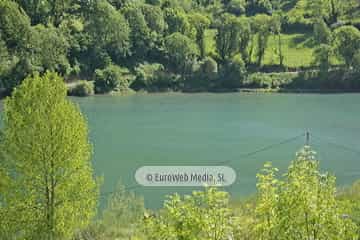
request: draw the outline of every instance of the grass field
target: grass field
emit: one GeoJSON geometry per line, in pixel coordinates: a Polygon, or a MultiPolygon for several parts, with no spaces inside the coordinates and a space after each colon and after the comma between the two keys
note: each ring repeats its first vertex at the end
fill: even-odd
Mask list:
{"type": "MultiPolygon", "coordinates": [[[[284,65],[288,67],[294,68],[299,67],[308,67],[314,64],[314,51],[315,45],[314,41],[312,37],[312,33],[295,33],[293,34],[282,34],[281,37],[282,45],[282,49],[284,57],[284,65]]],[[[268,43],[263,61],[263,65],[275,65],[279,64],[278,43],[278,36],[272,34],[269,38],[268,43]]],[[[214,55],[216,54],[216,47],[215,42],[216,30],[208,30],[205,35],[206,39],[206,50],[207,54],[214,55]]],[[[341,64],[341,60],[333,58],[332,60],[332,64],[341,64]]],[[[252,61],[256,63],[256,49],[254,49],[252,57],[252,61]]]]}
{"type": "MultiPolygon", "coordinates": [[[[282,44],[282,50],[284,57],[284,65],[290,67],[305,67],[309,66],[313,63],[314,59],[313,54],[313,44],[310,39],[311,39],[310,34],[282,34],[281,38],[282,44]]],[[[268,44],[265,54],[263,62],[264,65],[272,65],[279,64],[278,43],[278,37],[274,35],[269,37],[268,44]]]]}

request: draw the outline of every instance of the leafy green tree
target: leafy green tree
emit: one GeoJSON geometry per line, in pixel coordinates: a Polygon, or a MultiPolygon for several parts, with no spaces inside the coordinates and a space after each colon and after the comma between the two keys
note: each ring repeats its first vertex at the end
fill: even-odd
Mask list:
{"type": "Polygon", "coordinates": [[[10,236],[22,239],[70,239],[76,230],[87,226],[95,213],[98,194],[98,185],[94,179],[90,160],[91,154],[91,146],[88,139],[88,132],[86,122],[79,110],[71,101],[66,98],[66,87],[61,78],[57,74],[48,72],[42,78],[38,75],[25,79],[19,88],[15,89],[12,96],[5,101],[4,108],[4,133],[2,145],[6,170],[10,177],[10,182],[6,190],[2,192],[0,212],[5,216],[1,218],[3,231],[0,238],[5,239],[10,236]]]}
{"type": "Polygon", "coordinates": [[[189,72],[193,64],[196,60],[199,55],[199,51],[196,43],[186,36],[180,33],[176,32],[165,38],[165,48],[168,55],[170,61],[173,67],[176,71],[184,76],[185,74],[189,72]]]}
{"type": "Polygon", "coordinates": [[[50,23],[58,27],[62,20],[75,10],[78,6],[76,1],[72,0],[29,0],[31,1],[25,0],[15,0],[27,13],[31,19],[32,25],[41,24],[47,25],[46,24],[50,23]]]}
{"type": "Polygon", "coordinates": [[[141,60],[145,58],[150,48],[152,48],[152,39],[150,34],[150,30],[147,25],[147,23],[140,7],[136,5],[132,5],[127,7],[123,10],[125,16],[129,24],[131,30],[130,33],[131,51],[131,55],[137,60],[141,60]]]}
{"type": "Polygon", "coordinates": [[[346,64],[348,67],[352,67],[352,61],[357,50],[360,49],[360,31],[354,27],[352,26],[344,26],[335,30],[335,38],[336,44],[335,42],[337,52],[344,60],[346,64]]]}
{"type": "Polygon", "coordinates": [[[315,22],[314,27],[314,37],[317,43],[320,44],[329,44],[331,41],[332,34],[331,31],[326,24],[322,19],[319,19],[315,22]]]}
{"type": "Polygon", "coordinates": [[[331,61],[330,63],[331,58],[333,55],[333,50],[332,46],[325,44],[321,44],[315,49],[314,53],[315,57],[315,63],[317,63],[319,65],[320,69],[320,73],[325,74],[328,72],[331,66],[331,61]]]}
{"type": "Polygon", "coordinates": [[[167,28],[167,25],[165,21],[163,12],[161,8],[160,7],[147,4],[143,4],[141,7],[144,16],[146,21],[147,25],[151,30],[159,35],[162,35],[167,28]]]}
{"type": "Polygon", "coordinates": [[[274,14],[271,19],[270,26],[271,32],[275,35],[273,36],[277,36],[277,47],[279,59],[279,62],[280,66],[284,66],[284,56],[282,46],[282,33],[281,35],[282,29],[282,25],[283,17],[282,12],[278,12],[274,14]]]}
{"type": "Polygon", "coordinates": [[[260,239],[319,239],[356,239],[356,227],[351,219],[342,217],[350,211],[336,200],[336,194],[335,177],[329,174],[322,174],[319,170],[319,164],[314,153],[309,146],[305,146],[302,150],[297,153],[296,159],[291,163],[283,180],[276,177],[277,169],[267,163],[263,172],[257,175],[259,181],[257,185],[259,192],[256,210],[257,217],[256,230],[260,239]]]}
{"type": "Polygon", "coordinates": [[[31,24],[33,25],[40,24],[38,23],[46,24],[47,22],[50,10],[50,2],[46,0],[45,1],[35,0],[27,1],[29,0],[18,0],[14,1],[17,2],[25,11],[30,18],[31,20],[31,24]]]}
{"type": "Polygon", "coordinates": [[[200,50],[200,56],[203,58],[205,55],[205,45],[206,47],[205,38],[205,30],[210,26],[210,22],[211,23],[209,18],[199,13],[194,13],[189,15],[189,21],[191,25],[195,27],[196,31],[196,42],[200,50]]]}
{"type": "Polygon", "coordinates": [[[340,16],[341,17],[344,13],[344,5],[343,1],[339,0],[314,0],[310,1],[306,1],[306,8],[310,13],[311,16],[315,19],[320,19],[318,18],[325,20],[328,24],[332,24],[337,22],[340,16]]]}
{"type": "Polygon", "coordinates": [[[63,34],[56,28],[51,26],[47,27],[40,24],[32,28],[32,50],[31,55],[33,60],[32,64],[37,66],[43,71],[49,70],[51,71],[55,71],[65,76],[69,75],[71,68],[67,58],[68,51],[69,47],[69,43],[63,34]]]}
{"type": "Polygon", "coordinates": [[[168,34],[170,34],[178,32],[192,39],[195,39],[196,35],[196,31],[195,27],[190,24],[188,17],[184,10],[181,8],[166,8],[164,11],[165,16],[165,20],[168,26],[168,34]]]}
{"type": "Polygon", "coordinates": [[[247,12],[252,15],[254,15],[258,13],[264,13],[268,14],[272,12],[273,9],[272,2],[271,0],[247,0],[247,12]]]}
{"type": "Polygon", "coordinates": [[[220,74],[220,84],[222,87],[229,88],[239,88],[242,84],[242,83],[246,76],[246,68],[245,63],[242,58],[240,54],[236,55],[232,58],[232,59],[228,61],[222,66],[220,74]]]}
{"type": "Polygon", "coordinates": [[[150,216],[145,219],[146,234],[150,240],[161,239],[204,239],[223,240],[231,238],[232,222],[231,213],[228,204],[229,200],[228,193],[216,190],[213,187],[204,191],[194,192],[189,196],[182,198],[177,194],[170,196],[168,200],[165,201],[164,208],[160,211],[158,216],[150,216]]]}
{"type": "Polygon", "coordinates": [[[267,15],[261,14],[254,16],[253,22],[254,28],[257,34],[257,65],[260,66],[262,65],[262,61],[264,57],[269,37],[271,33],[271,17],[267,15]]]}
{"type": "Polygon", "coordinates": [[[246,58],[247,54],[245,52],[250,39],[250,25],[246,20],[242,18],[238,18],[232,15],[228,14],[223,14],[216,24],[217,31],[216,40],[216,45],[218,53],[220,57],[223,62],[226,60],[231,58],[235,55],[241,50],[241,51],[245,56],[246,58]]]}
{"type": "Polygon", "coordinates": [[[245,14],[246,10],[246,0],[230,0],[226,7],[228,12],[229,12],[238,16],[244,14],[245,14]]]}
{"type": "Polygon", "coordinates": [[[1,34],[0,36],[0,79],[2,79],[7,75],[9,70],[10,70],[12,64],[12,60],[9,53],[5,43],[1,38],[1,34]]]}
{"type": "Polygon", "coordinates": [[[129,54],[130,44],[129,39],[130,33],[130,29],[128,24],[124,16],[105,0],[98,0],[94,6],[94,9],[91,13],[88,20],[89,22],[86,30],[87,30],[92,38],[92,45],[105,49],[116,61],[118,57],[119,58],[124,57],[129,54]]]}
{"type": "Polygon", "coordinates": [[[24,11],[21,11],[21,8],[15,2],[11,1],[0,1],[0,33],[9,51],[13,52],[11,53],[23,54],[23,52],[27,50],[27,45],[29,41],[31,35],[30,30],[30,20],[24,11]]]}

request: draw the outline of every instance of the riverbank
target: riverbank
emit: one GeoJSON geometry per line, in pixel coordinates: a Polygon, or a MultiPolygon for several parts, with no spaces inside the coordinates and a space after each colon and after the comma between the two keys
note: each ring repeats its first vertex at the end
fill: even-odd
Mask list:
{"type": "MultiPolygon", "coordinates": [[[[356,93],[360,93],[360,89],[328,89],[294,88],[235,88],[231,89],[219,88],[214,88],[210,89],[204,88],[190,88],[178,90],[168,89],[155,89],[147,90],[143,89],[138,91],[136,91],[130,88],[126,91],[112,91],[108,93],[96,94],[97,95],[125,96],[138,93],[143,94],[154,93],[158,94],[167,93],[187,93],[191,94],[200,93],[234,93],[238,92],[241,93],[260,94],[267,93],[265,94],[274,93],[294,93],[299,94],[303,93],[306,94],[310,93],[319,94],[333,94],[356,93]]],[[[75,88],[80,82],[72,82],[67,84],[68,90],[75,88]]],[[[77,96],[73,94],[69,94],[69,96],[77,96]]],[[[71,93],[71,91],[68,92],[71,93]]]]}

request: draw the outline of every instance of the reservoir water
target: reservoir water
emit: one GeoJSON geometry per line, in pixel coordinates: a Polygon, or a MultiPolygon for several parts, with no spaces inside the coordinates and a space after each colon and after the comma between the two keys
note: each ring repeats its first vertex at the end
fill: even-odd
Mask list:
{"type": "MultiPolygon", "coordinates": [[[[134,176],[136,169],[145,165],[165,165],[169,166],[184,165],[215,165],[221,162],[225,162],[236,171],[237,177],[234,184],[225,188],[235,198],[245,197],[256,192],[256,174],[266,161],[270,161],[277,167],[284,171],[299,149],[305,144],[305,136],[291,140],[287,140],[310,131],[310,144],[317,153],[321,168],[336,175],[338,185],[347,185],[360,178],[360,94],[250,94],[238,93],[216,94],[173,94],[137,94],[123,97],[115,96],[100,96],[71,99],[79,104],[89,123],[90,134],[94,149],[93,164],[96,174],[105,178],[100,192],[111,192],[120,179],[125,186],[132,186],[136,184],[134,176]],[[263,150],[246,156],[246,153],[263,150]]],[[[131,190],[145,197],[146,207],[156,208],[161,206],[165,195],[173,193],[189,193],[200,188],[184,187],[138,187],[131,190]]],[[[107,195],[103,195],[102,202],[103,207],[107,195]]]]}

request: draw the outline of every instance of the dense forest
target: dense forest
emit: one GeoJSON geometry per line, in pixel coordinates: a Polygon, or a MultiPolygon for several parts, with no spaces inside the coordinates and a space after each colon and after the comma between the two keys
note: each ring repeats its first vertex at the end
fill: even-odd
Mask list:
{"type": "Polygon", "coordinates": [[[13,0],[0,0],[0,81],[2,93],[7,95],[27,76],[36,72],[43,73],[48,70],[57,72],[68,82],[75,81],[81,83],[70,89],[70,94],[83,95],[116,91],[138,90],[157,91],[175,90],[190,91],[217,91],[244,88],[289,89],[328,89],[356,91],[360,89],[359,73],[360,69],[360,4],[358,0],[219,0],[95,0],[88,1],[78,0],[13,0]]]}

